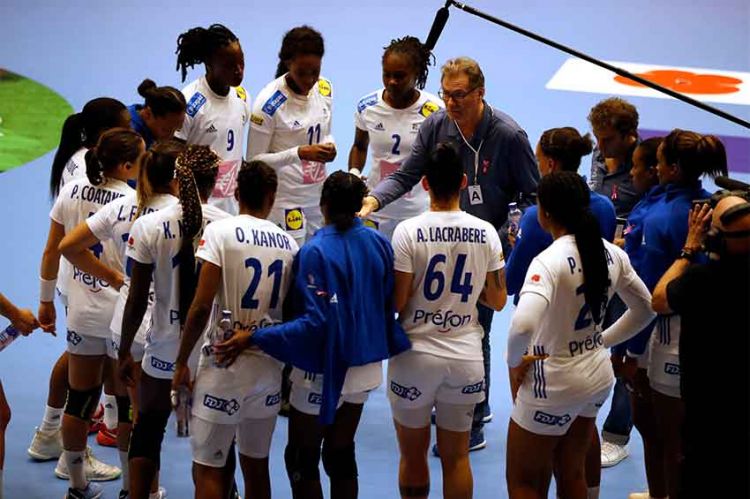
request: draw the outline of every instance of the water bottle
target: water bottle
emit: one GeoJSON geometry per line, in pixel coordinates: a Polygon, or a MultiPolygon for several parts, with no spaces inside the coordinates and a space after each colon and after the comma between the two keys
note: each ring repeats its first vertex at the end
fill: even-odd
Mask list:
{"type": "Polygon", "coordinates": [[[187,437],[190,435],[189,428],[189,424],[191,408],[191,398],[189,390],[186,386],[181,386],[176,390],[171,390],[171,399],[173,407],[175,411],[177,431],[177,437],[187,437]]]}
{"type": "Polygon", "coordinates": [[[521,210],[518,208],[517,203],[513,202],[508,205],[509,209],[508,216],[508,232],[515,237],[518,233],[520,221],[522,214],[521,210]]]}
{"type": "MultiPolygon", "coordinates": [[[[232,319],[232,314],[231,310],[222,310],[222,316],[219,322],[217,331],[214,335],[213,345],[227,341],[232,337],[234,333],[232,319]]],[[[221,367],[219,363],[217,362],[215,356],[214,358],[215,365],[221,367]]]]}
{"type": "Polygon", "coordinates": [[[6,329],[0,332],[0,352],[4,349],[9,345],[17,338],[19,337],[20,333],[16,328],[9,324],[6,329]]]}

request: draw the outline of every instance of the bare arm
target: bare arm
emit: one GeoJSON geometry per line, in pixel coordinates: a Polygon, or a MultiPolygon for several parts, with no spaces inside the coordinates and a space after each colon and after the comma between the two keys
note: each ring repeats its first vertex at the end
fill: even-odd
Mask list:
{"type": "Polygon", "coordinates": [[[221,281],[221,267],[209,262],[204,261],[201,266],[199,280],[194,298],[187,315],[177,358],[177,364],[186,365],[190,354],[205,328],[211,312],[212,305],[221,281]]]}
{"type": "Polygon", "coordinates": [[[479,298],[480,303],[499,312],[505,306],[507,299],[507,294],[504,268],[487,273],[485,283],[479,298]]]}
{"type": "Polygon", "coordinates": [[[399,314],[402,312],[411,296],[412,284],[413,284],[414,274],[399,271],[395,271],[394,296],[394,301],[396,310],[399,314]]]}
{"type": "Polygon", "coordinates": [[[68,234],[61,241],[58,248],[62,255],[74,265],[83,271],[96,277],[104,280],[116,289],[118,289],[122,286],[124,277],[121,272],[106,265],[99,260],[90,250],[90,248],[100,242],[92,232],[85,221],[77,226],[68,234]]]}
{"type": "Polygon", "coordinates": [[[369,133],[366,131],[355,127],[355,135],[354,142],[350,150],[348,162],[349,171],[355,168],[361,172],[366,162],[367,152],[369,145],[369,133]]]}

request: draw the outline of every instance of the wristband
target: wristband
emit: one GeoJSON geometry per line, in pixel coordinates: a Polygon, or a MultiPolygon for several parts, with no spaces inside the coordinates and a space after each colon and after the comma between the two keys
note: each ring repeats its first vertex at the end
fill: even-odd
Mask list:
{"type": "Polygon", "coordinates": [[[54,301],[56,286],[57,279],[47,280],[41,277],[40,278],[40,302],[52,302],[54,301]]]}
{"type": "Polygon", "coordinates": [[[361,170],[355,167],[350,169],[347,172],[358,177],[359,178],[361,178],[361,170]]]}

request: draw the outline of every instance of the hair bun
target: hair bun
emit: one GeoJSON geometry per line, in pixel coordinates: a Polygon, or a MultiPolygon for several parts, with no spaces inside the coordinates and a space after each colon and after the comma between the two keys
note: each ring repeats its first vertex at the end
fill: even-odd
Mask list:
{"type": "Polygon", "coordinates": [[[153,90],[157,87],[156,83],[152,80],[147,78],[141,82],[137,88],[138,94],[145,98],[146,98],[148,93],[153,90]]]}

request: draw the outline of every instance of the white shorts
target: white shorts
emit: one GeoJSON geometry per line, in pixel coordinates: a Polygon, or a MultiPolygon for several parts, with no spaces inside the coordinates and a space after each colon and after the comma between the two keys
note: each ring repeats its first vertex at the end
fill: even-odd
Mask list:
{"type": "Polygon", "coordinates": [[[321,212],[319,206],[312,206],[308,207],[274,207],[267,218],[294,238],[300,248],[308,238],[324,225],[324,220],[321,212]]]}
{"type": "Polygon", "coordinates": [[[209,422],[224,425],[236,425],[245,419],[266,419],[277,415],[280,407],[282,374],[283,365],[278,361],[265,355],[244,353],[230,366],[226,368],[213,366],[211,358],[203,357],[199,366],[194,385],[192,411],[193,416],[209,422]]]}
{"type": "MultiPolygon", "coordinates": [[[[144,354],[141,362],[142,370],[148,375],[154,378],[171,380],[173,376],[180,343],[180,338],[176,337],[160,338],[156,341],[153,341],[153,336],[149,334],[145,345],[144,354]]],[[[199,338],[188,360],[188,366],[194,378],[197,369],[201,346],[203,341],[199,338]]]]}
{"type": "Polygon", "coordinates": [[[561,436],[566,434],[573,421],[578,417],[596,418],[599,410],[609,396],[612,389],[613,382],[607,388],[594,395],[584,402],[575,405],[559,406],[547,406],[524,402],[521,398],[517,398],[511,414],[511,419],[525,430],[539,435],[556,436],[561,436]]]}
{"type": "Polygon", "coordinates": [[[648,368],[648,375],[651,388],[663,394],[671,397],[680,398],[680,368],[679,353],[680,319],[678,315],[665,316],[659,315],[651,337],[650,348],[650,356],[648,368]]]}
{"type": "Polygon", "coordinates": [[[470,361],[446,358],[423,352],[409,350],[390,359],[388,365],[388,397],[393,409],[413,409],[425,406],[433,406],[437,402],[458,405],[474,405],[484,400],[484,365],[482,360],[474,360],[470,361]]]}
{"type": "Polygon", "coordinates": [[[209,422],[194,416],[191,421],[191,445],[194,462],[209,467],[219,468],[225,465],[232,443],[236,437],[238,450],[241,455],[255,459],[268,458],[276,420],[276,415],[263,419],[242,419],[237,425],[228,425],[209,422]]]}
{"type": "MultiPolygon", "coordinates": [[[[145,344],[140,342],[135,338],[131,346],[131,355],[134,361],[137,363],[141,362],[145,353],[145,344]]],[[[110,350],[108,353],[111,358],[117,359],[119,353],[121,341],[121,336],[111,332],[112,336],[110,340],[111,344],[110,350]]]]}
{"type": "Polygon", "coordinates": [[[67,346],[66,350],[71,354],[86,356],[93,356],[106,355],[112,358],[114,354],[112,350],[112,343],[110,338],[98,337],[81,334],[71,330],[67,330],[67,346]]]}
{"type": "MultiPolygon", "coordinates": [[[[323,375],[306,372],[293,367],[290,377],[291,384],[290,403],[294,408],[308,415],[318,415],[322,404],[323,375]]],[[[341,395],[337,407],[341,406],[344,402],[355,404],[364,404],[369,396],[369,392],[377,388],[382,382],[382,362],[377,362],[366,365],[354,367],[348,369],[341,395]]]]}

